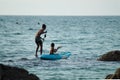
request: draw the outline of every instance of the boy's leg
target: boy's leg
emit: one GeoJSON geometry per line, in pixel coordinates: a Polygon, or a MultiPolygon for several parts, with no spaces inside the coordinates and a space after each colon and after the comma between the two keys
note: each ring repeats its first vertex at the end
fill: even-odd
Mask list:
{"type": "Polygon", "coordinates": [[[37,53],[39,48],[39,44],[37,44],[36,52],[35,56],[38,57],[37,53]]]}
{"type": "Polygon", "coordinates": [[[40,48],[40,53],[42,56],[43,45],[41,43],[40,48]]]}
{"type": "Polygon", "coordinates": [[[40,49],[40,53],[42,56],[43,44],[43,43],[40,39],[39,43],[40,49]]]}

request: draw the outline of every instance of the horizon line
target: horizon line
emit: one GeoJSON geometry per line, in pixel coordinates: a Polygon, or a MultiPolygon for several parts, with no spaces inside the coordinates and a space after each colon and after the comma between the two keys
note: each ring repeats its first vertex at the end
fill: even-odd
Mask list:
{"type": "Polygon", "coordinates": [[[120,16],[120,15],[39,15],[33,14],[35,15],[31,14],[0,14],[0,16],[120,16]]]}

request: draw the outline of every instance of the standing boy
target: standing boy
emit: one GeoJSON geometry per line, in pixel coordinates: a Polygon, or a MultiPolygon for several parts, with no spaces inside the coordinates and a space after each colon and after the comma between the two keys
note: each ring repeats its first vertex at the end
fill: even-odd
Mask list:
{"type": "MultiPolygon", "coordinates": [[[[40,54],[42,54],[43,44],[43,40],[45,39],[41,38],[42,33],[43,34],[48,32],[46,30],[45,32],[46,26],[44,23],[42,26],[42,30],[41,28],[36,34],[35,38],[35,42],[37,46],[35,56],[38,57],[37,53],[40,46],[40,54]]],[[[46,34],[43,36],[46,37],[46,34]]]]}

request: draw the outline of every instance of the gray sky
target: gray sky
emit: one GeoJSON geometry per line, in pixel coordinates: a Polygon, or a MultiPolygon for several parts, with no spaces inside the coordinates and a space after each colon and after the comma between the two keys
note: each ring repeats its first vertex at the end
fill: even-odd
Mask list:
{"type": "Polygon", "coordinates": [[[0,15],[120,15],[120,0],[0,0],[0,15]]]}

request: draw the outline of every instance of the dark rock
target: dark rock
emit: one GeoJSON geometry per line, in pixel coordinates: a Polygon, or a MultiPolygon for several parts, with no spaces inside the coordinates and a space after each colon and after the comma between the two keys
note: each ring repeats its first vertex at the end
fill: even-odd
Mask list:
{"type": "Polygon", "coordinates": [[[110,74],[108,75],[107,75],[105,79],[112,79],[110,78],[114,75],[112,74],[110,74]]]}
{"type": "Polygon", "coordinates": [[[111,74],[107,75],[105,79],[120,79],[120,68],[118,68],[114,74],[111,74]]]}
{"type": "Polygon", "coordinates": [[[108,52],[100,57],[98,60],[103,61],[120,61],[120,51],[118,50],[114,50],[116,51],[112,51],[108,52]]]}
{"type": "Polygon", "coordinates": [[[0,65],[0,80],[2,80],[2,67],[0,65]]]}
{"type": "Polygon", "coordinates": [[[27,70],[20,68],[8,66],[1,64],[0,65],[0,80],[40,80],[37,76],[33,74],[29,74],[29,72],[27,70]]]}

